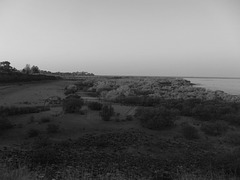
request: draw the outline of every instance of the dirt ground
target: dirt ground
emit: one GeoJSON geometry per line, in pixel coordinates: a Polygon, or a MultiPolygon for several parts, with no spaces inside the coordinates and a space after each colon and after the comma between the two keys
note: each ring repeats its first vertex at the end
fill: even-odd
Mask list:
{"type": "Polygon", "coordinates": [[[0,88],[0,106],[3,105],[11,106],[14,105],[20,106],[27,105],[43,105],[45,100],[51,96],[55,96],[64,97],[63,90],[64,86],[72,82],[64,81],[45,81],[47,82],[30,83],[26,83],[7,85],[1,85],[0,88]]]}

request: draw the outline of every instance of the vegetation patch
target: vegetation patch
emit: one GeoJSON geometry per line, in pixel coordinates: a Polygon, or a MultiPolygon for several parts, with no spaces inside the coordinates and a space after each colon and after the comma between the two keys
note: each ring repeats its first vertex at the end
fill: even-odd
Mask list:
{"type": "Polygon", "coordinates": [[[47,128],[47,132],[50,133],[57,133],[59,130],[59,125],[53,124],[48,124],[47,128]]]}
{"type": "Polygon", "coordinates": [[[127,115],[126,117],[126,121],[132,121],[133,120],[133,116],[131,115],[127,115]]]}
{"type": "Polygon", "coordinates": [[[185,138],[189,140],[199,139],[199,134],[197,129],[193,126],[189,124],[184,124],[186,125],[183,125],[182,129],[182,133],[185,138]]]}
{"type": "Polygon", "coordinates": [[[80,97],[69,97],[71,98],[67,98],[63,100],[63,108],[64,112],[68,113],[72,113],[79,112],[84,103],[83,99],[80,97]]]}
{"type": "Polygon", "coordinates": [[[240,172],[240,150],[239,148],[235,150],[230,152],[223,152],[218,154],[213,160],[213,166],[219,170],[225,171],[224,172],[224,174],[228,174],[233,175],[231,174],[235,175],[239,180],[240,172]]]}
{"type": "Polygon", "coordinates": [[[0,133],[3,131],[10,129],[14,126],[13,125],[9,120],[7,117],[1,117],[0,115],[0,133]]]}
{"type": "Polygon", "coordinates": [[[88,108],[92,110],[99,111],[101,110],[103,105],[101,103],[97,102],[89,102],[88,104],[88,108]]]}
{"type": "Polygon", "coordinates": [[[115,113],[114,112],[114,108],[110,105],[104,105],[102,108],[101,113],[100,111],[100,115],[104,121],[109,121],[111,118],[115,113]]]}
{"type": "Polygon", "coordinates": [[[217,120],[223,120],[235,125],[240,125],[240,103],[232,102],[227,102],[220,99],[209,100],[195,99],[164,99],[157,97],[155,98],[144,95],[145,96],[141,95],[142,96],[125,96],[127,97],[122,96],[118,97],[115,101],[116,102],[128,105],[142,106],[147,107],[157,107],[159,106],[164,107],[168,109],[177,109],[179,112],[181,116],[187,116],[196,118],[200,120],[206,121],[217,120]]]}
{"type": "Polygon", "coordinates": [[[29,138],[35,137],[39,136],[40,132],[38,129],[35,129],[33,128],[29,130],[28,133],[27,133],[29,138]]]}
{"type": "Polygon", "coordinates": [[[236,146],[240,146],[240,132],[231,132],[229,133],[228,133],[225,139],[225,141],[226,141],[231,144],[236,146]]]}
{"type": "Polygon", "coordinates": [[[51,118],[49,117],[42,117],[40,121],[42,123],[47,123],[51,121],[51,118]]]}
{"type": "Polygon", "coordinates": [[[228,126],[226,122],[222,121],[218,121],[214,122],[204,122],[201,127],[201,130],[206,134],[212,136],[217,136],[222,135],[222,134],[227,132],[228,128],[228,126]]]}
{"type": "Polygon", "coordinates": [[[42,111],[47,111],[51,109],[49,107],[39,106],[35,106],[23,107],[9,106],[11,107],[5,106],[0,106],[0,115],[6,115],[10,116],[15,115],[23,114],[38,113],[42,111]]]}
{"type": "Polygon", "coordinates": [[[167,109],[164,107],[153,108],[151,107],[141,107],[136,110],[135,117],[140,120],[142,125],[150,129],[156,130],[160,130],[173,127],[174,126],[174,122],[176,119],[178,115],[178,111],[175,109],[167,109]]]}
{"type": "Polygon", "coordinates": [[[59,154],[58,156],[59,151],[53,146],[47,146],[43,148],[35,149],[30,155],[32,165],[33,163],[36,167],[38,165],[45,165],[58,164],[61,160],[59,154]]]}
{"type": "Polygon", "coordinates": [[[69,85],[65,87],[64,92],[65,95],[73,94],[77,92],[78,90],[77,86],[75,85],[69,85]]]}

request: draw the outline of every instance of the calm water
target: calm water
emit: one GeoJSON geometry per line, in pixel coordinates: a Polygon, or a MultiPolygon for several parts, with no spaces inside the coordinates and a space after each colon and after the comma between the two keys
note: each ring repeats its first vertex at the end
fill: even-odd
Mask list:
{"type": "Polygon", "coordinates": [[[195,86],[202,87],[203,87],[207,89],[214,90],[221,90],[227,93],[234,95],[240,95],[240,79],[222,79],[204,78],[183,78],[190,81],[195,84],[198,84],[195,86]]]}

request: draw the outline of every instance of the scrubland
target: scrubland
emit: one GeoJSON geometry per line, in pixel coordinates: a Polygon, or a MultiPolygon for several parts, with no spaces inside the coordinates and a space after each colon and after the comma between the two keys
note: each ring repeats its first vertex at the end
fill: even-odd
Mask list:
{"type": "Polygon", "coordinates": [[[0,86],[0,115],[0,179],[180,179],[239,179],[240,175],[240,133],[240,97],[232,96],[220,91],[212,91],[194,87],[188,80],[172,78],[136,77],[106,77],[94,76],[79,78],[75,80],[59,80],[48,82],[9,84],[0,86]]]}

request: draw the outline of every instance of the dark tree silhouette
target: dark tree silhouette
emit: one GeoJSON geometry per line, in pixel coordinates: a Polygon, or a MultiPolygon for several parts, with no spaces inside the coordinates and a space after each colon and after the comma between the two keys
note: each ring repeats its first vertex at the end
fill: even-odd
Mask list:
{"type": "Polygon", "coordinates": [[[33,74],[40,73],[40,68],[39,70],[38,66],[32,66],[31,69],[31,73],[33,74]]]}
{"type": "Polygon", "coordinates": [[[0,72],[8,72],[6,73],[11,72],[13,71],[13,68],[9,65],[12,64],[8,61],[2,61],[4,62],[0,62],[0,72]]]}

